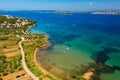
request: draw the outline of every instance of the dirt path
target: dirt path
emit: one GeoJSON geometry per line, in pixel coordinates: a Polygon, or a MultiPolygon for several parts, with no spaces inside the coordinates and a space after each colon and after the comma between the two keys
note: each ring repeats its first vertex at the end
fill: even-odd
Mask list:
{"type": "Polygon", "coordinates": [[[22,45],[21,46],[22,42],[26,41],[25,40],[24,37],[20,38],[22,39],[19,43],[20,50],[22,55],[22,64],[24,69],[27,73],[29,75],[35,80],[39,80],[39,78],[34,75],[29,69],[27,66],[25,59],[25,53],[24,53],[22,45]]]}

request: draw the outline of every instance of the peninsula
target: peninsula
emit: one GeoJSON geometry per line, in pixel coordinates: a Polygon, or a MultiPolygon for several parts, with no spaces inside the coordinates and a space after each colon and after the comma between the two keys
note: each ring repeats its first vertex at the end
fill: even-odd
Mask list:
{"type": "Polygon", "coordinates": [[[14,17],[6,15],[2,16],[0,16],[0,64],[3,64],[1,65],[0,66],[0,80],[18,80],[16,79],[25,80],[56,80],[53,77],[48,74],[44,74],[35,63],[34,56],[34,51],[38,48],[48,43],[47,41],[47,37],[43,34],[29,34],[27,31],[28,29],[37,24],[37,22],[33,21],[30,20],[30,19],[14,17]]]}

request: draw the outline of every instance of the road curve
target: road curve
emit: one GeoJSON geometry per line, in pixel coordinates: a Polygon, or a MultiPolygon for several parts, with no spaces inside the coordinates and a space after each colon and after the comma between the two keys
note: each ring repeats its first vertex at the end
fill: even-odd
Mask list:
{"type": "Polygon", "coordinates": [[[35,80],[39,80],[39,78],[34,75],[29,69],[26,64],[25,58],[25,54],[23,50],[22,43],[23,41],[27,41],[23,38],[25,37],[22,37],[20,43],[19,41],[19,45],[22,57],[22,61],[21,61],[24,69],[27,73],[27,74],[33,78],[35,80]]]}

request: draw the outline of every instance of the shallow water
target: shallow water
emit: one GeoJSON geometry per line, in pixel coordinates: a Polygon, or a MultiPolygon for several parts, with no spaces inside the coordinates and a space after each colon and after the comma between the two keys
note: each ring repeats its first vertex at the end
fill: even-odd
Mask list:
{"type": "MultiPolygon", "coordinates": [[[[120,57],[120,16],[118,15],[95,15],[87,13],[74,13],[71,15],[66,16],[61,14],[55,13],[45,13],[29,12],[23,13],[25,12],[0,12],[0,14],[7,14],[15,16],[31,18],[33,20],[34,20],[38,21],[38,25],[34,27],[29,30],[30,33],[44,33],[50,36],[50,39],[49,39],[52,44],[49,48],[42,51],[38,54],[38,58],[40,62],[45,69],[58,76],[63,78],[67,77],[68,80],[68,78],[77,74],[79,75],[82,74],[82,70],[83,70],[87,67],[93,67],[89,65],[90,63],[95,64],[99,62],[104,63],[109,66],[111,67],[114,65],[120,67],[120,61],[119,63],[120,57]]],[[[117,79],[115,80],[120,80],[120,77],[117,75],[120,75],[120,70],[115,70],[117,71],[111,72],[105,71],[104,75],[101,71],[100,76],[99,76],[101,80],[114,80],[115,77],[117,79]]]]}

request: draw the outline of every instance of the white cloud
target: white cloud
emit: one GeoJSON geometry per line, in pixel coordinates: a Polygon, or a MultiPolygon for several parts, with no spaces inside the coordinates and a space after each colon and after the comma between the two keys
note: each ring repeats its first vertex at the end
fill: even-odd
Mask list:
{"type": "Polygon", "coordinates": [[[93,2],[89,2],[90,5],[93,5],[93,2]]]}

